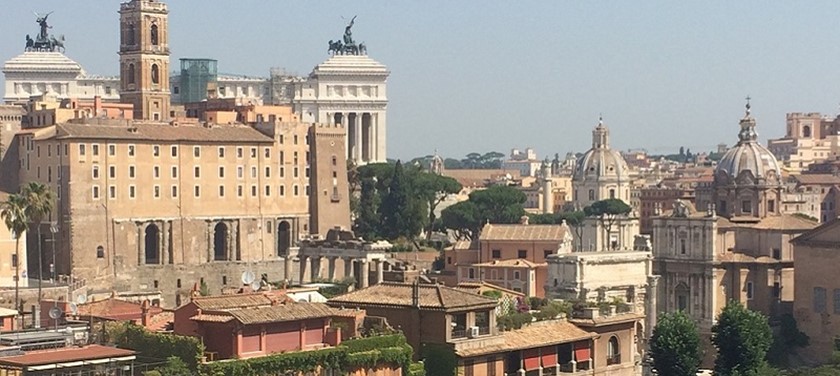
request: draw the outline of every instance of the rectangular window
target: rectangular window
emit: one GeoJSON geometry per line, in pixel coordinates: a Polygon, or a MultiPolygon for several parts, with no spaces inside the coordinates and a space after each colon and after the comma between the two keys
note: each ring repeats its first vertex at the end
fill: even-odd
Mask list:
{"type": "Polygon", "coordinates": [[[284,173],[284,169],[285,171],[284,167],[279,167],[279,177],[282,178],[283,178],[285,174],[284,173]]]}
{"type": "Polygon", "coordinates": [[[155,185],[153,188],[153,197],[155,198],[159,198],[160,196],[160,187],[159,185],[155,185]]]}
{"type": "Polygon", "coordinates": [[[92,179],[99,179],[99,166],[92,166],[92,179]]]}
{"type": "Polygon", "coordinates": [[[92,197],[94,200],[98,200],[100,196],[99,187],[98,185],[93,185],[92,188],[92,197]]]}
{"type": "Polygon", "coordinates": [[[195,158],[200,158],[201,152],[201,151],[200,147],[196,146],[194,146],[193,149],[193,153],[195,158]]]}
{"type": "Polygon", "coordinates": [[[840,314],[840,289],[834,289],[833,292],[834,307],[833,310],[834,314],[840,314]]]}
{"type": "Polygon", "coordinates": [[[115,179],[116,177],[116,166],[109,166],[109,178],[111,179],[115,179]]]}
{"type": "Polygon", "coordinates": [[[294,185],[293,188],[293,195],[295,196],[299,196],[299,189],[298,185],[294,185]]]}
{"type": "Polygon", "coordinates": [[[284,162],[284,152],[282,151],[280,151],[279,156],[279,161],[282,165],[284,162]]]}
{"type": "Polygon", "coordinates": [[[518,250],[518,252],[517,257],[521,259],[527,259],[528,255],[526,254],[528,253],[527,250],[518,250]]]}
{"type": "Polygon", "coordinates": [[[219,197],[224,197],[225,195],[225,189],[224,185],[220,185],[219,188],[219,197]]]}
{"type": "Polygon", "coordinates": [[[495,249],[491,251],[492,257],[494,259],[500,259],[501,257],[501,251],[497,249],[495,249]]]}
{"type": "Polygon", "coordinates": [[[270,148],[264,148],[264,156],[266,159],[270,158],[270,148]]]}
{"type": "Polygon", "coordinates": [[[514,271],[513,275],[514,275],[513,279],[516,280],[520,280],[520,272],[518,271],[514,271]]]}
{"type": "Polygon", "coordinates": [[[112,185],[110,186],[109,187],[109,199],[116,199],[116,186],[112,185]]]}
{"type": "Polygon", "coordinates": [[[746,283],[746,292],[747,298],[748,300],[752,300],[754,296],[754,286],[753,282],[750,281],[746,283]]]}
{"type": "Polygon", "coordinates": [[[684,239],[680,239],[680,250],[681,254],[686,254],[687,250],[687,248],[686,239],[682,238],[684,239]]]}
{"type": "Polygon", "coordinates": [[[11,265],[13,268],[18,266],[18,259],[17,254],[11,254],[12,258],[11,265]]]}
{"type": "Polygon", "coordinates": [[[153,156],[155,157],[159,157],[160,153],[160,146],[158,145],[154,145],[153,148],[153,156]]]}
{"type": "Polygon", "coordinates": [[[134,199],[136,194],[136,186],[134,185],[129,185],[129,197],[130,199],[134,199]]]}
{"type": "Polygon", "coordinates": [[[252,166],[251,171],[251,177],[254,179],[258,178],[257,177],[257,168],[256,166],[252,166]]]}
{"type": "Polygon", "coordinates": [[[471,279],[475,279],[475,269],[471,268],[469,268],[468,271],[468,278],[471,279]]]}
{"type": "Polygon", "coordinates": [[[195,166],[194,169],[194,177],[196,178],[200,178],[200,166],[195,166]]]}
{"type": "Polygon", "coordinates": [[[173,157],[177,157],[178,155],[178,150],[177,146],[171,146],[171,156],[173,157]]]}
{"type": "Polygon", "coordinates": [[[218,150],[218,154],[219,158],[224,158],[225,156],[225,147],[219,147],[218,150]]]}
{"type": "Polygon", "coordinates": [[[251,190],[251,196],[253,197],[257,196],[257,187],[256,185],[252,185],[251,190]]]}
{"type": "Polygon", "coordinates": [[[199,185],[195,185],[194,188],[194,196],[195,198],[199,198],[200,196],[200,187],[199,185]]]}
{"type": "Polygon", "coordinates": [[[240,159],[244,157],[244,152],[242,147],[238,147],[236,148],[236,152],[237,158],[239,158],[240,159]]]}
{"type": "MultiPolygon", "coordinates": [[[[305,187],[305,195],[308,196],[310,195],[310,187],[311,186],[307,185],[305,187]]],[[[334,195],[337,196],[337,192],[336,191],[337,187],[333,187],[334,191],[334,195]]]]}
{"type": "Polygon", "coordinates": [[[173,198],[177,198],[178,196],[178,189],[177,185],[172,185],[171,188],[171,197],[173,198]]]}
{"type": "Polygon", "coordinates": [[[266,185],[265,188],[265,195],[266,197],[270,197],[271,193],[271,187],[270,185],[266,185]]]}
{"type": "Polygon", "coordinates": [[[266,166],[265,169],[265,176],[266,178],[270,178],[271,172],[271,168],[268,166],[266,166]]]}
{"type": "Polygon", "coordinates": [[[115,156],[116,154],[116,145],[112,144],[108,144],[108,155],[111,156],[115,156]]]}
{"type": "Polygon", "coordinates": [[[156,179],[160,178],[160,167],[158,166],[154,166],[153,169],[153,177],[156,179]]]}
{"type": "Polygon", "coordinates": [[[813,292],[813,309],[815,313],[827,313],[826,306],[826,289],[821,287],[814,287],[813,292]]]}
{"type": "Polygon", "coordinates": [[[294,167],[293,170],[293,177],[296,178],[299,176],[299,171],[298,167],[294,167]]]}
{"type": "Polygon", "coordinates": [[[237,196],[239,197],[243,197],[243,187],[242,185],[238,185],[237,188],[237,196]]]}
{"type": "Polygon", "coordinates": [[[135,173],[136,169],[134,165],[130,165],[129,168],[129,178],[134,179],[135,177],[135,173]]]}
{"type": "Polygon", "coordinates": [[[244,177],[244,169],[242,166],[238,166],[237,169],[237,178],[239,179],[243,179],[244,177]]]}
{"type": "Polygon", "coordinates": [[[250,157],[253,158],[257,158],[257,148],[253,147],[251,148],[250,149],[250,157]]]}
{"type": "Polygon", "coordinates": [[[79,156],[84,156],[86,155],[86,151],[85,144],[79,144],[79,156]]]}
{"type": "Polygon", "coordinates": [[[279,188],[279,195],[281,196],[285,196],[285,187],[284,185],[280,185],[279,188]]]}
{"type": "Polygon", "coordinates": [[[772,257],[777,260],[781,260],[781,250],[778,248],[773,248],[772,251],[772,257]]]}
{"type": "Polygon", "coordinates": [[[775,212],[775,200],[768,200],[768,212],[773,213],[775,212]]]}
{"type": "Polygon", "coordinates": [[[752,213],[751,202],[750,200],[743,200],[742,203],[742,213],[752,213]]]}
{"type": "Polygon", "coordinates": [[[219,169],[219,178],[224,178],[225,176],[225,170],[223,166],[220,166],[219,169]]]}
{"type": "Polygon", "coordinates": [[[135,155],[135,145],[128,145],[128,156],[130,157],[134,157],[135,155]]]}
{"type": "Polygon", "coordinates": [[[92,144],[92,155],[94,156],[98,156],[99,154],[99,144],[92,144]]]}

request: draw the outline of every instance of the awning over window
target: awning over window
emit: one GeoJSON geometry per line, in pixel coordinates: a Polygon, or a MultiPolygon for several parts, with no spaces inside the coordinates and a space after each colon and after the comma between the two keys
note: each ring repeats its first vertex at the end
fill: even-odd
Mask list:
{"type": "Polygon", "coordinates": [[[591,359],[590,348],[589,341],[581,341],[574,344],[575,361],[579,362],[582,361],[587,361],[591,359]]]}
{"type": "Polygon", "coordinates": [[[524,369],[527,371],[536,370],[540,368],[540,360],[539,349],[528,349],[522,351],[522,356],[524,364],[524,369]]]}
{"type": "Polygon", "coordinates": [[[545,347],[540,349],[542,362],[543,367],[553,367],[557,365],[558,359],[557,355],[556,346],[545,347]]]}

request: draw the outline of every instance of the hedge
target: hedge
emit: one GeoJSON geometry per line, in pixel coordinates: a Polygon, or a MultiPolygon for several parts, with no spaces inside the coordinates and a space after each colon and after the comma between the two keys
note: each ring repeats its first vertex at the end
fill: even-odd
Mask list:
{"type": "Polygon", "coordinates": [[[138,352],[144,356],[153,358],[164,359],[174,356],[186,363],[190,370],[196,370],[203,357],[205,348],[200,339],[194,337],[152,332],[148,331],[141,326],[128,322],[108,327],[110,339],[119,347],[130,349],[138,352]]]}

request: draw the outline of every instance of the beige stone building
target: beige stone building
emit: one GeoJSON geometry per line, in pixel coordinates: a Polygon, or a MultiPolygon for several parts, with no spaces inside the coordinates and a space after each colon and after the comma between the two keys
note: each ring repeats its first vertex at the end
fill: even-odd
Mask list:
{"type": "Polygon", "coordinates": [[[796,173],[807,170],[810,164],[836,158],[840,155],[840,119],[835,119],[816,113],[789,113],[786,117],[786,133],[783,138],[768,140],[768,148],[780,161],[785,170],[796,173]]]}
{"type": "Polygon", "coordinates": [[[697,321],[701,333],[708,335],[717,315],[729,300],[737,300],[749,308],[773,317],[792,312],[794,285],[794,254],[789,242],[794,237],[816,226],[815,222],[781,212],[779,205],[783,188],[780,178],[780,167],[773,155],[757,142],[756,123],[747,106],[747,112],[740,122],[739,140],[736,146],[728,150],[717,166],[711,186],[698,188],[698,202],[707,207],[696,211],[691,204],[677,202],[671,210],[653,220],[653,237],[654,273],[661,276],[659,288],[658,312],[684,311],[697,321]]]}
{"type": "Polygon", "coordinates": [[[799,353],[810,361],[824,363],[832,358],[832,354],[837,348],[837,342],[840,335],[840,320],[836,320],[840,312],[840,281],[837,277],[837,271],[840,266],[840,220],[832,220],[792,240],[794,251],[796,255],[795,292],[794,313],[799,329],[809,336],[809,346],[799,353]]]}
{"type": "MultiPolygon", "coordinates": [[[[16,271],[16,266],[19,262],[20,268],[20,272],[22,276],[27,275],[27,245],[25,240],[26,234],[22,234],[21,238],[19,251],[16,257],[16,238],[9,228],[7,228],[4,221],[0,220],[0,287],[8,288],[15,286],[14,278],[16,271]]],[[[0,190],[0,203],[7,202],[9,194],[7,192],[0,190]]],[[[24,287],[28,286],[28,279],[21,277],[19,287],[24,287]]]]}
{"type": "Polygon", "coordinates": [[[310,225],[310,195],[315,186],[318,193],[346,187],[346,182],[338,183],[344,164],[343,153],[326,147],[321,151],[327,155],[335,155],[336,163],[323,165],[325,178],[313,179],[311,157],[313,145],[329,145],[330,139],[342,134],[340,128],[299,123],[263,123],[253,127],[242,125],[176,125],[143,121],[134,122],[129,126],[108,124],[107,120],[63,124],[39,129],[19,136],[21,151],[21,182],[39,181],[49,185],[58,195],[56,215],[47,221],[57,221],[59,228],[56,257],[58,273],[84,279],[92,289],[143,290],[165,291],[165,305],[177,304],[179,299],[196,281],[204,281],[214,292],[229,284],[239,284],[239,275],[247,269],[269,274],[273,280],[283,279],[283,265],[290,250],[304,236],[334,227],[350,227],[347,197],[330,197],[317,207],[329,212],[310,225]]]}
{"type": "Polygon", "coordinates": [[[18,175],[13,172],[17,170],[19,162],[17,157],[18,153],[18,143],[14,142],[15,134],[21,130],[22,123],[25,113],[23,107],[15,105],[0,105],[0,178],[0,191],[13,192],[17,190],[18,184],[18,175]]]}

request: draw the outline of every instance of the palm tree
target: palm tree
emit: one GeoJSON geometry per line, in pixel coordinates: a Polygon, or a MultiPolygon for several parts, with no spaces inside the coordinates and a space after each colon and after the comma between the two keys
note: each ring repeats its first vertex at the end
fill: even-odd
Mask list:
{"type": "Polygon", "coordinates": [[[20,240],[26,230],[28,225],[28,221],[25,210],[26,206],[26,202],[23,196],[18,194],[13,194],[8,196],[7,201],[0,203],[0,218],[2,218],[7,228],[11,231],[15,238],[15,280],[15,309],[20,310],[19,290],[20,268],[20,240]]]}
{"type": "Polygon", "coordinates": [[[25,210],[26,216],[30,221],[30,226],[35,228],[37,236],[38,274],[38,301],[40,307],[42,284],[42,248],[41,223],[44,218],[50,215],[54,206],[55,196],[53,192],[47,185],[37,182],[31,182],[22,188],[20,195],[23,196],[26,203],[25,210]]]}

